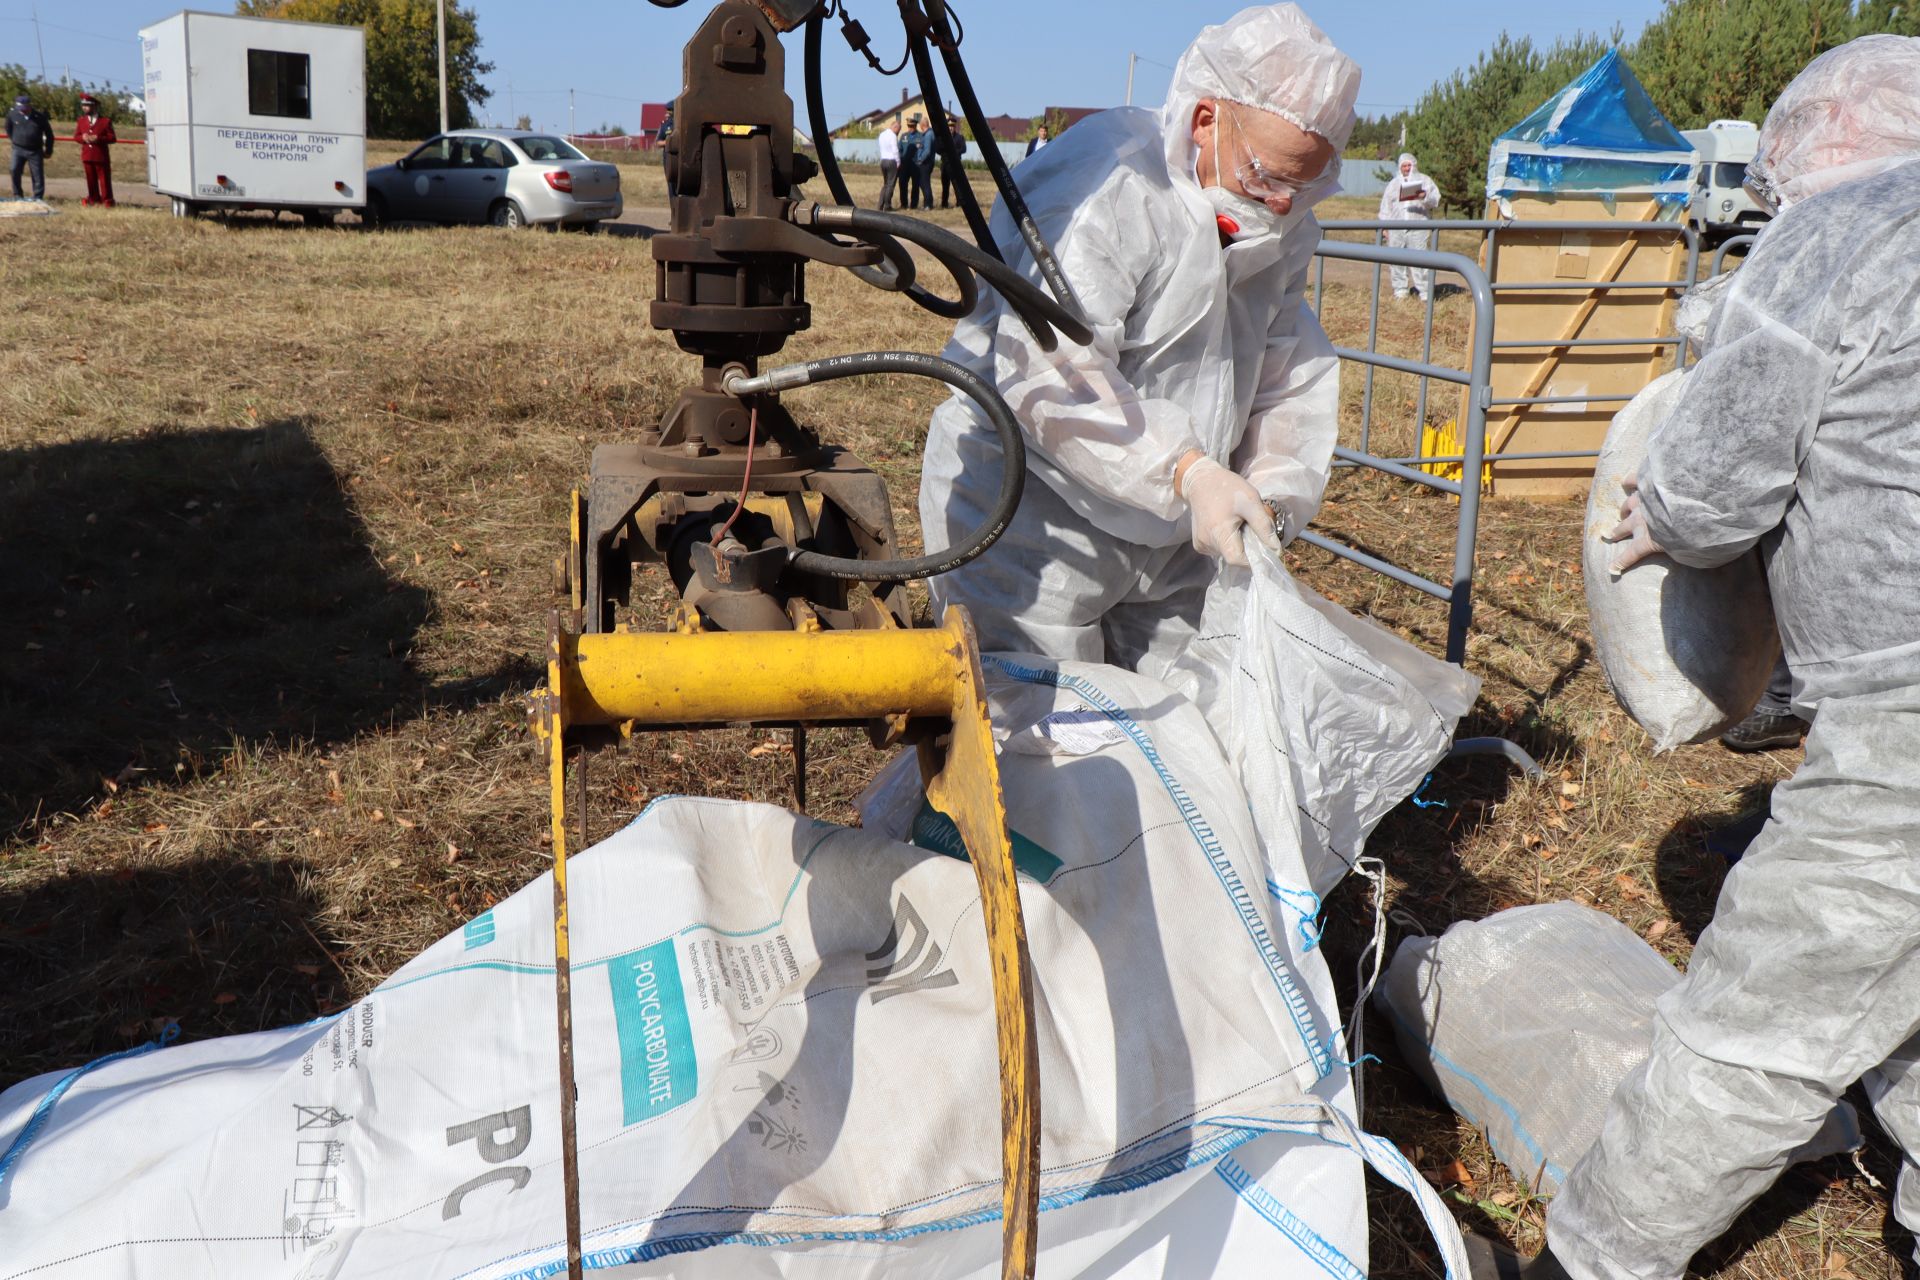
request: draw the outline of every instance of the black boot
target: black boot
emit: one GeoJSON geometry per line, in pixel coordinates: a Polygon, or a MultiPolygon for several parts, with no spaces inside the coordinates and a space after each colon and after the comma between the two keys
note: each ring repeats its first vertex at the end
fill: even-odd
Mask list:
{"type": "Polygon", "coordinates": [[[1798,746],[1809,729],[1809,723],[1796,715],[1757,711],[1722,734],[1720,741],[1729,750],[1746,753],[1798,746]]]}
{"type": "Polygon", "coordinates": [[[1522,1258],[1503,1243],[1468,1232],[1464,1239],[1471,1280],[1572,1280],[1569,1275],[1553,1256],[1550,1250],[1545,1250],[1531,1259],[1522,1258]]]}

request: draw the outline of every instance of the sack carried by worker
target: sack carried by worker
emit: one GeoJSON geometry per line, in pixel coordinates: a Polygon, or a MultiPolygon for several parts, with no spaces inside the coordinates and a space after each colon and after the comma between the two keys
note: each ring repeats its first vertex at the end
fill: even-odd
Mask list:
{"type": "Polygon", "coordinates": [[[1655,752],[1712,738],[1748,715],[1764,692],[1781,650],[1764,572],[1757,551],[1712,570],[1681,565],[1664,555],[1654,555],[1616,576],[1610,569],[1619,547],[1603,539],[1619,522],[1626,478],[1639,473],[1651,432],[1673,411],[1683,388],[1684,372],[1675,370],[1652,382],[1615,416],[1597,461],[1585,517],[1583,573],[1596,654],[1619,704],[1653,737],[1655,752]]]}
{"type": "Polygon", "coordinates": [[[1336,605],[1295,580],[1276,554],[1250,535],[1244,539],[1251,569],[1223,564],[1203,611],[1198,636],[1160,678],[1195,700],[1239,770],[1263,843],[1300,849],[1306,882],[1280,884],[1322,895],[1353,866],[1375,824],[1412,793],[1451,746],[1455,726],[1477,697],[1480,680],[1336,605]]]}
{"type": "MultiPolygon", "coordinates": [[[[1483,1130],[1493,1151],[1518,1181],[1539,1194],[1552,1194],[1599,1135],[1611,1095],[1650,1052],[1656,1001],[1682,979],[1677,971],[1634,932],[1613,917],[1572,902],[1516,907],[1479,921],[1457,923],[1438,937],[1411,937],[1402,942],[1373,1000],[1392,1023],[1405,1060],[1453,1110],[1483,1130]]],[[[1811,1160],[1857,1148],[1863,1142],[1852,1106],[1842,1102],[1794,1159],[1811,1160]]]]}

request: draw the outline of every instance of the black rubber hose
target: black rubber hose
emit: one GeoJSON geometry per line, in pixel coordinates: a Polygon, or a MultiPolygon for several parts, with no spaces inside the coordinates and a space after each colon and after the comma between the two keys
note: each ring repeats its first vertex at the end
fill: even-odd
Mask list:
{"type": "Polygon", "coordinates": [[[985,278],[1034,331],[1043,349],[1053,350],[1057,344],[1049,326],[1079,344],[1091,344],[1094,335],[1086,323],[1009,265],[979,251],[969,243],[937,226],[903,215],[851,208],[814,205],[811,209],[812,225],[833,229],[873,230],[915,243],[943,258],[950,255],[985,278]]]}
{"type": "MultiPolygon", "coordinates": [[[[809,124],[815,138],[820,170],[835,201],[846,209],[856,207],[834,153],[824,105],[821,71],[821,51],[826,10],[823,6],[807,22],[804,46],[804,75],[809,124]]],[[[934,253],[953,276],[961,298],[950,301],[915,283],[915,271],[908,269],[903,284],[882,284],[878,278],[886,274],[874,268],[853,268],[855,276],[877,287],[904,291],[913,302],[933,314],[956,320],[970,313],[977,300],[977,286],[970,271],[949,257],[934,253]]],[[[859,238],[880,248],[899,275],[901,257],[912,268],[912,256],[893,236],[864,235],[859,238]]]]}
{"type": "Polygon", "coordinates": [[[1037,226],[997,146],[993,143],[991,131],[960,55],[957,41],[948,22],[945,0],[922,0],[935,40],[940,44],[943,58],[963,112],[976,139],[980,139],[983,157],[1001,198],[1054,296],[1077,317],[1084,317],[1084,311],[1056,257],[1037,226]]]}
{"type": "Polygon", "coordinates": [[[796,552],[788,564],[796,571],[837,579],[870,582],[900,582],[927,578],[951,571],[978,557],[1003,533],[1019,505],[1026,477],[1026,456],[1023,436],[1011,409],[992,384],[960,364],[918,352],[884,351],[835,356],[773,370],[747,381],[735,394],[747,394],[851,377],[896,373],[939,379],[976,401],[994,426],[1001,448],[1003,463],[999,491],[986,518],[959,543],[943,551],[912,558],[879,560],[837,557],[804,550],[796,552]]]}
{"type": "Polygon", "coordinates": [[[825,112],[821,68],[823,33],[826,14],[823,7],[807,20],[804,44],[804,76],[809,125],[814,137],[820,170],[835,201],[842,205],[852,206],[854,202],[846,185],[835,154],[825,112]]]}
{"type": "MultiPolygon", "coordinates": [[[[943,154],[953,148],[953,139],[945,118],[946,114],[931,56],[924,36],[914,21],[912,11],[918,0],[899,0],[902,17],[907,32],[909,53],[922,91],[923,104],[933,122],[933,132],[943,154]]],[[[998,260],[1004,260],[971,187],[962,178],[959,185],[962,210],[975,241],[981,251],[998,260]]],[[[963,169],[956,155],[952,161],[957,172],[963,169]]],[[[930,198],[932,185],[929,180],[928,194],[930,198]]],[[[983,155],[987,148],[983,143],[983,155]]]]}
{"type": "MultiPolygon", "coordinates": [[[[963,261],[939,248],[927,248],[929,252],[952,277],[959,295],[957,299],[950,300],[933,294],[920,285],[913,288],[913,300],[925,310],[945,318],[960,319],[970,314],[978,303],[979,285],[975,274],[963,261]]],[[[890,244],[901,252],[907,252],[897,237],[850,227],[846,231],[861,242],[874,244],[885,252],[890,244]]]]}

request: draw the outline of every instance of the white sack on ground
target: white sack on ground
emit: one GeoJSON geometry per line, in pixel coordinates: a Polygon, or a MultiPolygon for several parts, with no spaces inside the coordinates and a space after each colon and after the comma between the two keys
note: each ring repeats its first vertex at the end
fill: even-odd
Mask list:
{"type": "Polygon", "coordinates": [[[1756,552],[1713,570],[1683,566],[1659,554],[1616,576],[1610,569],[1619,548],[1603,539],[1618,522],[1625,478],[1636,475],[1646,456],[1648,437],[1678,401],[1685,374],[1677,369],[1652,382],[1615,416],[1598,459],[1586,511],[1583,552],[1583,574],[1597,656],[1619,703],[1654,739],[1656,753],[1713,737],[1748,715],[1764,691],[1781,650],[1763,568],[1756,552]]]}
{"type": "MultiPolygon", "coordinates": [[[[959,859],[745,802],[667,799],[570,864],[584,1216],[591,1265],[680,1280],[781,1276],[926,1280],[999,1275],[998,1080],[989,979],[973,871],[959,859]]],[[[1001,660],[987,664],[1036,978],[1043,1109],[1041,1268],[1046,1277],[1366,1276],[1365,1161],[1417,1196],[1456,1277],[1466,1275],[1452,1219],[1392,1145],[1356,1131],[1327,968],[1269,898],[1245,796],[1195,709],[1153,681],[1114,668],[1001,660]]],[[[17,1086],[0,1097],[0,1277],[293,1280],[543,1277],[563,1271],[548,880],[544,877],[423,953],[345,1013],[301,1027],[179,1046],[17,1086]]]]}
{"type": "MultiPolygon", "coordinates": [[[[1374,1002],[1392,1022],[1405,1059],[1455,1111],[1483,1130],[1496,1155],[1520,1183],[1551,1195],[1599,1134],[1608,1101],[1622,1080],[1648,1056],[1657,999],[1681,980],[1678,971],[1616,918],[1574,903],[1560,902],[1509,909],[1480,921],[1456,923],[1438,937],[1409,937],[1400,944],[1374,1002]]],[[[1823,1130],[1795,1158],[1812,1159],[1859,1147],[1861,1139],[1852,1106],[1841,1103],[1823,1130]]]]}
{"type": "Polygon", "coordinates": [[[1196,701],[1241,774],[1262,840],[1271,848],[1301,849],[1299,878],[1277,866],[1277,882],[1290,890],[1323,895],[1351,868],[1380,818],[1414,792],[1451,746],[1455,727],[1477,697],[1480,680],[1329,601],[1294,579],[1279,557],[1253,537],[1244,539],[1251,570],[1226,565],[1208,598],[1196,640],[1158,676],[1196,701]]]}

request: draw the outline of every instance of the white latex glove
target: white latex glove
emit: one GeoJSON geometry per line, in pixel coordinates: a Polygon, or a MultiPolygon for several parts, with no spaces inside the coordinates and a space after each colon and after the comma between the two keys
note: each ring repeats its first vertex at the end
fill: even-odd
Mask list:
{"type": "Polygon", "coordinates": [[[1622,484],[1627,495],[1620,510],[1621,520],[1606,536],[1605,541],[1612,543],[1625,543],[1611,565],[1611,572],[1617,576],[1647,557],[1665,551],[1654,539],[1648,526],[1638,490],[1636,474],[1625,479],[1622,484]]]}
{"type": "Polygon", "coordinates": [[[1195,549],[1245,568],[1248,562],[1238,532],[1243,525],[1276,553],[1281,550],[1280,536],[1271,513],[1251,483],[1211,459],[1203,457],[1189,465],[1179,485],[1179,495],[1187,501],[1191,510],[1192,542],[1195,549]]]}

